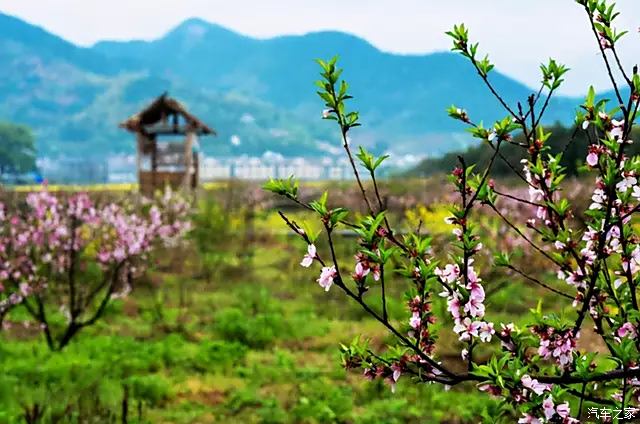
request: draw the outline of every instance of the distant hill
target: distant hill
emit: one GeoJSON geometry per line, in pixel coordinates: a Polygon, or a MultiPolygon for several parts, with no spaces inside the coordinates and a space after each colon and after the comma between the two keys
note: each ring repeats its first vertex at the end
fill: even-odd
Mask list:
{"type": "MultiPolygon", "coordinates": [[[[165,90],[183,101],[191,111],[218,130],[220,138],[202,142],[206,151],[219,154],[260,154],[268,150],[290,155],[320,155],[336,142],[335,128],[319,119],[322,104],[315,94],[314,81],[319,73],[314,58],[328,58],[338,53],[355,98],[352,105],[361,111],[364,126],[355,136],[357,141],[372,146],[378,151],[389,150],[396,153],[435,154],[462,148],[468,139],[460,135],[461,127],[446,116],[445,108],[453,103],[465,107],[474,118],[488,122],[505,115],[469,65],[455,54],[397,55],[382,52],[358,37],[340,32],[322,32],[260,40],[247,37],[199,19],[189,19],[155,41],[101,42],[90,48],[81,48],[24,21],[0,13],[0,118],[29,124],[37,131],[40,154],[74,153],[86,155],[130,151],[134,148],[129,136],[117,128],[117,123],[165,90]],[[232,135],[239,135],[240,145],[234,146],[229,141],[232,135]]],[[[491,79],[510,104],[525,99],[532,89],[498,72],[494,72],[491,79]]],[[[569,122],[576,99],[559,97],[552,102],[547,118],[549,122],[569,122]]]]}
{"type": "MultiPolygon", "coordinates": [[[[554,155],[563,153],[561,163],[567,175],[572,176],[579,175],[585,164],[588,147],[591,142],[584,131],[576,131],[575,126],[567,127],[560,125],[552,125],[546,129],[551,135],[545,143],[550,149],[550,153],[554,155]]],[[[476,163],[481,170],[486,167],[494,154],[494,150],[485,141],[474,145],[465,151],[452,152],[437,158],[428,158],[424,160],[413,169],[405,173],[404,175],[420,177],[451,173],[454,168],[460,164],[458,156],[462,156],[466,163],[476,163]]],[[[492,176],[514,176],[512,167],[521,168],[520,161],[529,157],[528,151],[515,144],[503,144],[500,150],[501,159],[495,161],[492,167],[492,176]]],[[[640,154],[640,146],[637,142],[626,147],[625,154],[632,156],[640,154]]],[[[634,129],[630,138],[636,140],[640,137],[640,129],[634,129]]],[[[515,137],[516,142],[525,142],[524,137],[520,134],[515,137]]]]}
{"type": "MultiPolygon", "coordinates": [[[[445,116],[444,109],[452,103],[463,104],[472,113],[481,111],[487,120],[503,116],[499,105],[488,96],[486,89],[465,60],[457,55],[448,52],[425,55],[395,55],[382,52],[358,37],[338,32],[321,32],[298,36],[286,36],[265,40],[251,39],[199,19],[191,19],[180,25],[162,38],[149,42],[102,42],[95,45],[94,50],[114,58],[137,59],[141,65],[172,78],[186,78],[201,85],[218,89],[238,91],[247,95],[259,97],[276,105],[308,113],[317,112],[318,104],[312,83],[317,78],[318,68],[314,62],[314,58],[329,58],[338,53],[356,99],[354,103],[366,117],[365,123],[376,129],[387,127],[389,131],[401,131],[400,135],[454,130],[459,127],[445,116]]],[[[494,83],[510,103],[525,99],[532,89],[497,72],[492,75],[494,83]]],[[[550,121],[571,119],[565,109],[575,104],[574,99],[558,98],[552,105],[549,117],[550,121]]]]}
{"type": "Polygon", "coordinates": [[[185,84],[183,79],[170,79],[147,71],[132,60],[110,58],[92,49],[81,48],[43,30],[12,17],[0,14],[0,118],[30,125],[37,133],[39,155],[97,156],[119,152],[133,152],[132,137],[116,127],[118,123],[158,95],[167,90],[186,103],[191,110],[216,128],[221,136],[217,139],[202,140],[203,149],[226,155],[261,152],[270,149],[293,155],[306,153],[319,154],[321,149],[316,148],[315,139],[329,134],[329,129],[317,122],[310,126],[302,123],[292,114],[261,100],[194,84],[185,84]],[[235,147],[229,141],[232,135],[239,135],[240,145],[235,147]]]}

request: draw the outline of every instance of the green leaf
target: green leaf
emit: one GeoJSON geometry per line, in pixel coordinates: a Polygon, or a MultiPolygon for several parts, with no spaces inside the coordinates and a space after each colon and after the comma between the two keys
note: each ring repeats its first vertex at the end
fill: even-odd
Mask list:
{"type": "Polygon", "coordinates": [[[595,98],[595,94],[596,96],[595,90],[593,86],[590,86],[588,92],[585,102],[585,107],[590,108],[594,106],[595,98]]]}
{"type": "Polygon", "coordinates": [[[378,157],[373,166],[373,171],[385,160],[390,156],[388,155],[384,155],[380,157],[378,157]]]}
{"type": "Polygon", "coordinates": [[[337,209],[333,209],[329,212],[331,227],[335,227],[339,222],[343,220],[348,216],[349,212],[350,211],[344,208],[335,208],[337,209]]]}
{"type": "Polygon", "coordinates": [[[298,187],[299,184],[292,174],[288,179],[276,179],[270,178],[269,181],[264,184],[262,188],[267,191],[294,199],[297,199],[298,187]]]}
{"type": "Polygon", "coordinates": [[[322,195],[319,200],[311,202],[309,206],[320,215],[324,217],[328,214],[327,207],[327,203],[328,193],[326,190],[322,195]]]}

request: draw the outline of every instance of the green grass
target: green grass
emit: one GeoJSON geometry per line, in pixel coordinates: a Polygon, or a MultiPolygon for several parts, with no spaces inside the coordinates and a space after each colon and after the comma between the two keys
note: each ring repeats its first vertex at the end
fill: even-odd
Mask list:
{"type": "MultiPolygon", "coordinates": [[[[310,272],[297,265],[305,249],[298,240],[272,235],[248,248],[242,242],[223,240],[215,249],[225,249],[227,257],[205,278],[202,271],[203,252],[192,249],[163,253],[160,265],[138,284],[130,297],[112,304],[104,320],[82,332],[62,353],[50,353],[37,331],[21,324],[27,315],[18,308],[9,318],[13,325],[0,339],[0,424],[23,422],[24,411],[37,405],[45,407],[43,423],[55,422],[84,423],[121,422],[122,402],[127,397],[129,423],[467,423],[476,422],[484,409],[494,407],[494,401],[464,385],[447,390],[437,385],[416,384],[402,377],[394,394],[385,383],[365,381],[360,375],[345,372],[339,364],[338,346],[361,334],[372,339],[372,345],[381,349],[392,340],[386,330],[335,289],[326,294],[315,282],[317,268],[310,272]]],[[[493,321],[500,322],[516,314],[518,324],[527,324],[523,315],[541,297],[540,291],[519,281],[488,296],[493,321]]],[[[389,278],[389,309],[392,320],[407,320],[402,294],[408,286],[396,278],[389,278]]],[[[440,338],[442,356],[459,350],[449,321],[443,321],[440,338]]],[[[485,275],[487,289],[509,277],[485,275]]],[[[341,242],[338,253],[351,263],[352,252],[341,242]]],[[[375,286],[366,299],[375,307],[380,307],[375,286]]],[[[434,309],[444,310],[441,299],[434,299],[434,309]]],[[[548,296],[543,301],[559,305],[559,300],[548,296]]],[[[258,227],[274,219],[268,213],[258,227]]],[[[481,267],[489,262],[486,258],[478,260],[481,267]]],[[[209,229],[203,229],[203,241],[207,236],[209,229]]]]}
{"type": "MultiPolygon", "coordinates": [[[[443,392],[441,387],[415,386],[402,381],[396,394],[391,394],[388,386],[366,382],[358,376],[348,374],[340,367],[337,346],[361,333],[383,340],[386,334],[372,321],[323,316],[313,309],[320,307],[286,294],[288,290],[276,290],[273,296],[263,285],[253,282],[207,286],[197,281],[189,281],[189,302],[181,308],[176,304],[177,296],[166,296],[162,309],[163,320],[159,320],[153,310],[157,307],[144,290],[112,308],[105,322],[83,333],[62,353],[50,353],[36,335],[25,339],[22,329],[14,329],[3,339],[0,364],[3,368],[0,422],[20,422],[21,403],[46,405],[50,415],[60,414],[69,405],[85,404],[89,415],[101,410],[119,412],[126,385],[130,396],[130,414],[136,423],[138,402],[142,405],[142,422],[163,423],[254,422],[258,423],[313,422],[374,422],[384,416],[384,422],[424,422],[425,417],[441,418],[457,415],[453,402],[457,392],[443,392]],[[432,398],[444,399],[438,412],[423,401],[432,398]]],[[[162,290],[168,294],[179,290],[175,281],[168,281],[162,290]]],[[[306,282],[312,290],[321,296],[313,282],[306,282]]],[[[308,291],[303,298],[312,299],[317,295],[308,291]]],[[[105,414],[101,419],[116,419],[105,414]]]]}

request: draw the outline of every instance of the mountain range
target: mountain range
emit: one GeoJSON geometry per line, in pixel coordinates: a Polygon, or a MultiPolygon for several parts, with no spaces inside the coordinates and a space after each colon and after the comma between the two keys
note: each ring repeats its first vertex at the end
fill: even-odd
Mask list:
{"type": "MultiPolygon", "coordinates": [[[[331,153],[340,145],[334,126],[320,119],[323,104],[316,94],[314,83],[320,70],[314,59],[338,56],[354,98],[350,105],[361,112],[363,127],[354,134],[355,141],[369,146],[375,151],[388,151],[398,154],[435,155],[464,146],[468,139],[460,125],[447,117],[445,110],[451,103],[464,107],[474,119],[490,122],[505,115],[468,63],[457,55],[447,52],[422,55],[399,55],[383,52],[356,36],[338,32],[319,32],[298,36],[283,36],[264,40],[251,38],[199,19],[186,20],[161,38],[151,41],[102,41],[91,47],[80,47],[25,21],[0,13],[0,119],[29,124],[36,133],[40,156],[102,156],[115,153],[133,152],[133,138],[118,128],[117,124],[165,91],[182,101],[190,111],[217,130],[219,137],[201,142],[206,153],[221,155],[259,155],[267,151],[309,157],[331,153]]],[[[510,104],[523,100],[535,90],[495,70],[491,75],[492,82],[510,104]]],[[[579,99],[557,96],[550,104],[547,121],[569,123],[579,99]]]]}

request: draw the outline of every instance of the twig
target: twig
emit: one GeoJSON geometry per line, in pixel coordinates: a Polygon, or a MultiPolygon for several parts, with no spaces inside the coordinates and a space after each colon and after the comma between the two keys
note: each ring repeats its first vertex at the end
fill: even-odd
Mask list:
{"type": "Polygon", "coordinates": [[[507,267],[525,278],[530,281],[552,292],[571,300],[574,300],[574,297],[569,295],[550,286],[542,282],[535,278],[528,275],[519,269],[510,264],[507,267]]]}

